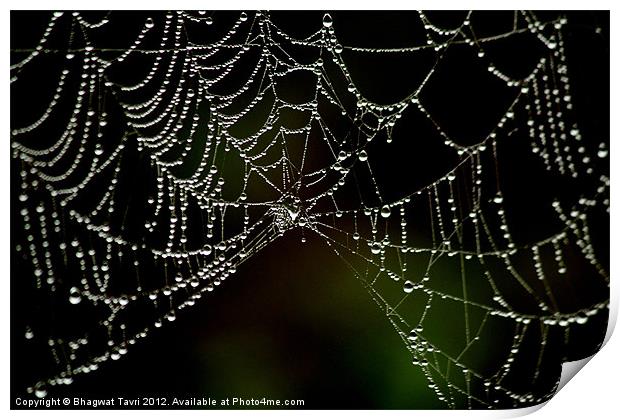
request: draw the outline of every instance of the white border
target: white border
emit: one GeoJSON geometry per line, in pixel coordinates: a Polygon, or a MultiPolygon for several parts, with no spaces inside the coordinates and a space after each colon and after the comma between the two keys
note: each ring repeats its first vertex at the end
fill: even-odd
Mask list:
{"type": "MultiPolygon", "coordinates": [[[[171,5],[175,9],[284,9],[410,9],[414,7],[422,9],[516,9],[611,10],[610,35],[610,45],[617,45],[617,18],[612,1],[591,0],[582,2],[527,0],[517,1],[438,1],[420,0],[413,2],[386,0],[379,2],[350,2],[339,0],[302,2],[275,0],[256,2],[229,0],[222,2],[211,2],[178,0],[174,2],[152,1],[139,3],[122,0],[110,0],[103,2],[73,1],[48,2],[40,1],[6,1],[7,9],[0,17],[0,25],[3,29],[1,61],[0,65],[5,73],[4,81],[1,85],[2,111],[2,131],[6,137],[9,132],[9,49],[10,9],[21,10],[50,9],[145,9],[165,9],[171,5]]],[[[577,379],[571,381],[541,409],[530,416],[534,419],[611,418],[618,410],[616,381],[619,374],[617,355],[620,355],[619,338],[609,336],[617,320],[619,292],[612,281],[610,323],[606,345],[580,372],[577,379]]],[[[312,412],[308,411],[255,411],[248,413],[237,411],[183,411],[183,417],[203,418],[207,416],[227,419],[250,415],[255,419],[287,419],[292,416],[301,418],[354,416],[358,419],[373,418],[386,416],[409,419],[413,416],[421,418],[445,419],[462,418],[497,418],[514,417],[518,413],[502,411],[489,412],[485,411],[357,411],[353,412],[335,411],[312,412]]],[[[2,248],[2,295],[4,299],[1,320],[4,337],[9,337],[9,200],[5,199],[1,208],[0,235],[3,239],[2,248]]],[[[0,359],[3,363],[0,403],[4,412],[9,411],[9,352],[8,339],[0,347],[0,359]]],[[[132,417],[166,418],[179,413],[161,411],[121,412],[89,411],[87,416],[97,418],[106,418],[112,415],[127,418],[132,417]]],[[[16,418],[44,417],[49,418],[81,417],[86,413],[77,411],[47,411],[43,413],[35,411],[10,411],[9,415],[16,418]]],[[[5,139],[5,152],[0,153],[2,175],[0,179],[1,197],[9,197],[9,167],[10,163],[9,144],[5,139]]],[[[611,77],[611,115],[617,115],[618,83],[611,77]]],[[[619,74],[617,52],[611,47],[611,75],[619,74]]],[[[611,179],[615,178],[620,161],[611,153],[611,179]]],[[[612,239],[620,232],[618,222],[612,216],[611,223],[612,239]]],[[[617,120],[612,118],[610,140],[618,134],[617,120]]],[[[612,257],[610,272],[617,273],[618,259],[612,257]]],[[[617,248],[612,240],[611,256],[617,248]]],[[[610,191],[613,199],[614,188],[610,191]]]]}

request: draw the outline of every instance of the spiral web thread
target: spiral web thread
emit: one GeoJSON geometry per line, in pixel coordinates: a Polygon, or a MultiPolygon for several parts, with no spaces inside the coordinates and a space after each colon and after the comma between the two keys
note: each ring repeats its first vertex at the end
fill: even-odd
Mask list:
{"type": "Polygon", "coordinates": [[[528,335],[538,337],[528,381],[535,385],[550,341],[567,343],[572,330],[607,312],[607,299],[564,312],[554,298],[555,279],[571,269],[564,255],[569,251],[594,269],[592,281],[608,287],[609,275],[593,251],[588,214],[595,209],[609,212],[609,179],[592,164],[608,154],[605,143],[591,156],[574,121],[562,30],[566,18],[543,22],[530,12],[515,12],[513,31],[477,39],[469,13],[457,28],[440,28],[424,12],[416,12],[428,38],[426,44],[391,49],[342,46],[330,14],[325,14],[315,33],[301,40],[289,36],[272,21],[268,12],[241,13],[222,39],[204,44],[193,40],[188,27],[208,29],[214,18],[206,12],[170,12],[159,21],[146,17],[135,40],[125,49],[101,48],[91,39],[114,18],[112,12],[96,23],[76,12],[55,12],[35,49],[11,51],[20,60],[11,66],[11,87],[29,82],[22,72],[45,56],[60,57],[64,65],[55,88],[45,111],[29,125],[11,128],[12,156],[20,165],[19,209],[25,234],[16,248],[32,269],[35,290],[59,304],[77,308],[92,307],[94,324],[58,327],[51,321],[26,327],[26,340],[43,340],[53,362],[27,390],[42,398],[52,386],[72,384],[74,378],[120,358],[154,329],[175,321],[177,313],[213,292],[226,279],[233,282],[238,266],[292,228],[316,235],[342,259],[382,311],[437,396],[448,407],[485,408],[539,403],[553,394],[553,386],[535,392],[510,382],[528,335]],[[472,48],[490,74],[514,90],[514,99],[490,133],[473,145],[459,145],[439,125],[425,106],[421,94],[449,47],[472,48]],[[569,203],[552,202],[561,230],[532,244],[514,242],[500,184],[497,153],[516,131],[528,132],[530,153],[551,173],[566,179],[594,179],[595,188],[569,203]],[[392,133],[405,113],[416,113],[428,120],[459,162],[431,183],[396,200],[385,200],[380,183],[373,174],[373,155],[367,150],[374,141],[392,142],[392,133]],[[417,88],[395,103],[381,106],[362,96],[341,55],[348,50],[377,56],[415,53],[431,49],[436,53],[436,63],[417,88]],[[545,52],[526,78],[513,79],[486,56],[485,45],[525,32],[537,38],[545,52]],[[122,188],[130,145],[144,156],[155,184],[141,201],[128,199],[122,188]],[[312,75],[314,99],[304,103],[288,103],[274,86],[293,71],[312,75]],[[499,362],[481,369],[469,356],[492,325],[510,332],[510,340],[494,347],[499,362]],[[462,314],[460,351],[445,347],[432,335],[445,311],[462,314]],[[361,182],[362,171],[375,197],[361,198],[357,209],[341,203],[339,191],[361,182]],[[447,290],[435,280],[434,265],[449,259],[460,271],[459,288],[447,290]],[[256,109],[268,110],[260,126],[240,137],[237,128],[256,109]],[[524,311],[501,289],[504,281],[524,293],[534,306],[524,311]],[[126,70],[134,57],[149,61],[149,68],[133,70],[138,80],[124,82],[114,67],[126,70]],[[322,167],[307,169],[306,154],[320,142],[329,162],[322,167]],[[237,158],[242,189],[228,192],[226,163],[237,158]],[[145,208],[147,217],[137,229],[127,223],[127,207],[145,208]],[[303,114],[306,122],[293,129],[278,123],[282,112],[303,114]],[[223,94],[218,86],[243,67],[243,83],[223,94]],[[299,62],[290,51],[297,48],[315,50],[319,58],[310,63],[299,62]],[[329,119],[341,118],[352,127],[344,138],[331,129],[329,119]],[[47,145],[47,124],[63,120],[61,134],[47,145]],[[471,283],[483,283],[490,293],[486,297],[468,294],[471,283]],[[252,198],[252,185],[259,184],[267,199],[252,198]],[[66,49],[49,47],[53,39],[65,39],[66,49]],[[426,230],[429,241],[418,243],[419,230],[426,230]],[[533,280],[521,270],[524,264],[535,273],[533,280]],[[304,145],[296,155],[292,143],[304,145]],[[552,254],[552,265],[540,256],[552,254]],[[187,164],[198,153],[200,161],[187,164]]]}

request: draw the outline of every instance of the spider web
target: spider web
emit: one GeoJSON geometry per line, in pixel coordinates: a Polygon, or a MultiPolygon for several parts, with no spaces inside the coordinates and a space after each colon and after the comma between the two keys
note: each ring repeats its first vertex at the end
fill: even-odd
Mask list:
{"type": "Polygon", "coordinates": [[[393,48],[350,46],[337,37],[337,21],[326,13],[308,37],[292,37],[265,12],[241,12],[222,24],[209,12],[145,13],[130,45],[108,46],[100,32],[124,19],[112,12],[96,19],[77,12],[54,12],[34,49],[12,49],[12,98],[23,84],[35,83],[36,98],[46,102],[39,114],[36,106],[15,113],[11,134],[13,163],[20,183],[16,206],[21,230],[15,250],[33,275],[27,299],[33,307],[24,336],[40,356],[31,365],[32,384],[27,391],[44,398],[50,387],[65,385],[120,358],[155,329],[175,321],[178,314],[235,277],[236,268],[293,229],[321,241],[342,259],[381,311],[439,399],[452,409],[529,406],[549,399],[557,384],[557,361],[568,360],[571,337],[607,316],[609,277],[606,266],[597,256],[591,226],[609,218],[609,178],[596,162],[608,157],[607,145],[587,142],[576,125],[563,33],[566,17],[543,19],[530,12],[513,12],[514,25],[508,31],[479,36],[475,23],[484,21],[484,13],[466,12],[454,27],[438,26],[430,13],[412,13],[424,36],[419,44],[393,48]],[[507,89],[510,99],[486,134],[472,140],[459,141],[433,112],[433,98],[425,94],[454,48],[474,55],[487,76],[507,89]],[[348,64],[347,53],[379,59],[432,53],[432,64],[398,100],[383,104],[368,98],[348,64]],[[446,157],[423,182],[405,177],[394,185],[384,173],[393,146],[415,140],[413,160],[439,146],[446,157]],[[493,61],[493,44],[519,36],[529,36],[539,49],[532,66],[520,77],[493,61]],[[523,177],[549,187],[530,203],[543,228],[528,236],[511,206],[520,206],[514,189],[523,171],[537,172],[523,177]],[[408,119],[427,129],[403,136],[398,128],[408,119]],[[228,25],[224,35],[209,39],[209,28],[228,25]],[[42,76],[40,69],[52,59],[59,71],[42,76]],[[567,291],[596,290],[577,299],[566,296],[567,291]],[[517,170],[509,161],[529,161],[517,170]]]}

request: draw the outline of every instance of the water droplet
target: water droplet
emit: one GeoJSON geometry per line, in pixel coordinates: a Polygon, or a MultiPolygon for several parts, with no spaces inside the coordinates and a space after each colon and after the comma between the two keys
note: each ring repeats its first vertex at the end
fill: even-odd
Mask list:
{"type": "Polygon", "coordinates": [[[340,151],[338,157],[339,161],[340,159],[341,161],[346,159],[348,155],[345,151],[340,151]]]}
{"type": "Polygon", "coordinates": [[[34,334],[32,330],[29,326],[27,326],[25,332],[25,338],[29,340],[33,338],[34,336],[34,334]]]}
{"type": "Polygon", "coordinates": [[[242,12],[240,15],[240,20],[243,21],[247,21],[248,17],[246,12],[242,12]]]}
{"type": "Polygon", "coordinates": [[[379,254],[381,251],[381,246],[379,242],[373,242],[371,245],[371,250],[372,254],[379,254]]]}
{"type": "Polygon", "coordinates": [[[78,288],[73,286],[70,290],[69,300],[71,304],[79,304],[81,301],[81,294],[78,288]]]}
{"type": "Polygon", "coordinates": [[[414,290],[414,286],[412,282],[410,281],[406,281],[403,286],[403,289],[405,293],[410,293],[414,290]]]}
{"type": "Polygon", "coordinates": [[[212,25],[213,21],[212,17],[207,17],[205,20],[206,24],[208,25],[212,25]]]}
{"type": "Polygon", "coordinates": [[[499,195],[498,195],[493,199],[494,203],[499,204],[501,204],[503,201],[503,197],[502,197],[499,195]]]}
{"type": "Polygon", "coordinates": [[[604,149],[600,149],[597,154],[599,158],[606,158],[608,155],[608,151],[604,149]]]}
{"type": "Polygon", "coordinates": [[[149,17],[146,22],[145,25],[146,28],[148,29],[152,29],[154,27],[154,23],[153,19],[149,17]]]}
{"type": "Polygon", "coordinates": [[[43,383],[37,383],[37,384],[35,387],[34,393],[36,397],[40,398],[44,398],[47,394],[47,391],[43,383]]]}
{"type": "Polygon", "coordinates": [[[390,216],[391,212],[391,210],[389,206],[388,205],[384,205],[381,210],[381,216],[385,218],[387,218],[390,216]]]}
{"type": "Polygon", "coordinates": [[[327,28],[331,27],[333,24],[333,20],[330,14],[328,13],[326,13],[323,17],[323,26],[327,28]]]}
{"type": "Polygon", "coordinates": [[[358,159],[363,162],[367,161],[368,157],[367,152],[365,150],[361,150],[358,155],[358,159]]]}
{"type": "Polygon", "coordinates": [[[343,52],[343,48],[342,45],[338,44],[336,46],[335,44],[334,51],[338,54],[339,54],[343,52]]]}

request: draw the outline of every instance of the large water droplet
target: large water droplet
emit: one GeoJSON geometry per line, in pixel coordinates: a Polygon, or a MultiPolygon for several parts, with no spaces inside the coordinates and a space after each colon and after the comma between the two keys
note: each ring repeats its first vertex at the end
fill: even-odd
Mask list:
{"type": "Polygon", "coordinates": [[[378,255],[381,251],[381,246],[379,242],[373,242],[371,245],[371,252],[376,255],[377,253],[378,255]]]}
{"type": "Polygon", "coordinates": [[[367,152],[365,150],[361,150],[358,155],[358,159],[363,162],[367,161],[368,157],[367,152]]]}
{"type": "Polygon", "coordinates": [[[25,338],[29,340],[33,338],[34,336],[34,334],[32,330],[29,326],[27,326],[25,332],[25,338]]]}
{"type": "Polygon", "coordinates": [[[330,14],[328,13],[326,13],[323,17],[323,26],[327,28],[331,27],[333,24],[333,20],[330,14]]]}
{"type": "Polygon", "coordinates": [[[70,290],[69,300],[71,304],[77,304],[81,302],[81,294],[78,288],[73,286],[70,290]]]}
{"type": "Polygon", "coordinates": [[[391,210],[389,206],[388,205],[384,205],[381,210],[381,216],[385,218],[387,218],[390,216],[391,212],[391,210]]]}
{"type": "Polygon", "coordinates": [[[47,390],[45,388],[44,384],[40,383],[38,383],[35,387],[34,393],[36,397],[40,398],[44,398],[47,394],[47,390]]]}
{"type": "Polygon", "coordinates": [[[246,21],[248,17],[246,12],[242,12],[240,15],[240,20],[242,21],[246,21]]]}
{"type": "Polygon", "coordinates": [[[403,286],[403,289],[405,293],[411,293],[414,289],[414,284],[410,281],[406,281],[403,286]]]}

